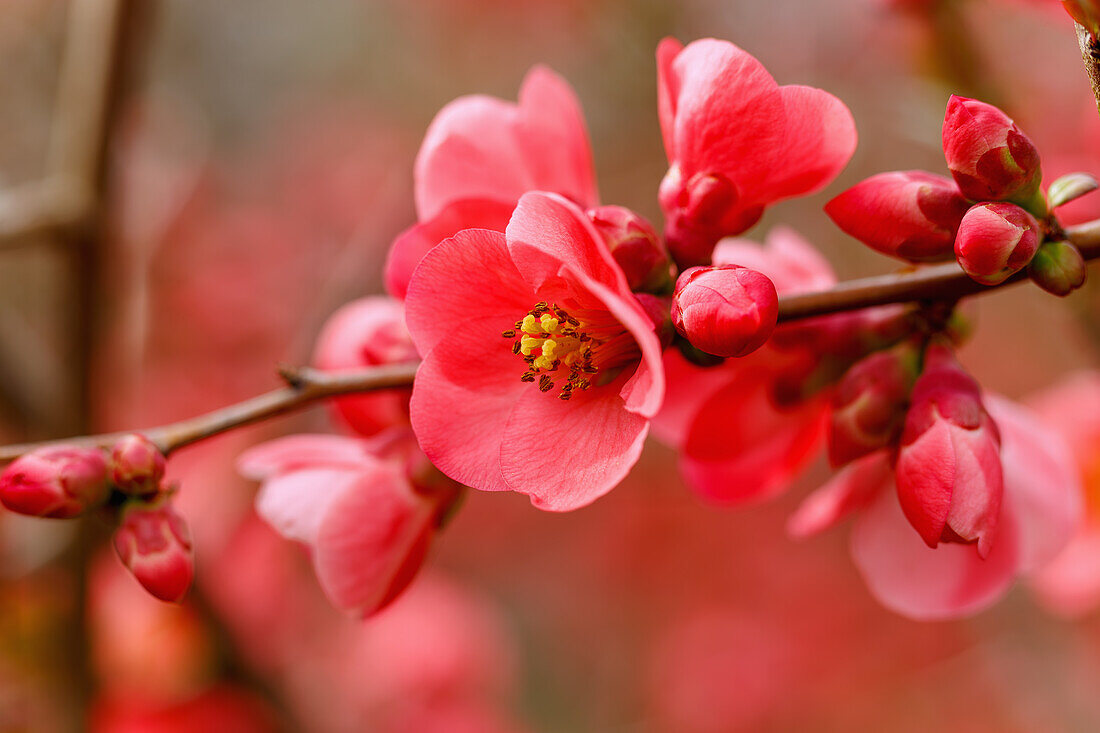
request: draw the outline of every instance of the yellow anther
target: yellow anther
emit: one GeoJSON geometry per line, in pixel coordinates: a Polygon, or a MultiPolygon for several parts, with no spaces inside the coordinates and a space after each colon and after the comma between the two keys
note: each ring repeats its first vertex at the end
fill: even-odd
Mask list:
{"type": "Polygon", "coordinates": [[[523,319],[521,329],[528,334],[537,334],[542,332],[543,330],[538,320],[532,314],[527,314],[523,319]]]}
{"type": "Polygon", "coordinates": [[[554,357],[555,350],[558,344],[554,339],[546,339],[542,344],[541,350],[543,356],[550,358],[554,357]]]}
{"type": "Polygon", "coordinates": [[[559,324],[559,320],[548,314],[543,314],[540,319],[540,324],[544,332],[554,333],[559,324]]]}
{"type": "Polygon", "coordinates": [[[546,356],[539,356],[530,363],[532,367],[538,370],[551,370],[554,365],[554,359],[546,356]]]}
{"type": "Polygon", "coordinates": [[[533,350],[540,348],[544,340],[542,339],[524,335],[521,339],[520,344],[520,353],[524,356],[529,356],[533,350]]]}

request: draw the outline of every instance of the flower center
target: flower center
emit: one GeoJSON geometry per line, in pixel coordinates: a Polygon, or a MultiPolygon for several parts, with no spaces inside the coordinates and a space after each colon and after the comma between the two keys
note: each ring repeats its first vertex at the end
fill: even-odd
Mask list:
{"type": "Polygon", "coordinates": [[[607,384],[621,371],[621,367],[640,356],[640,352],[633,338],[618,321],[604,311],[577,311],[573,316],[555,303],[538,302],[521,320],[514,322],[514,328],[501,332],[504,338],[513,340],[512,351],[523,359],[528,368],[520,375],[521,382],[538,382],[538,388],[545,393],[554,389],[558,379],[565,381],[557,397],[568,401],[575,392],[589,389],[593,385],[607,384]]]}

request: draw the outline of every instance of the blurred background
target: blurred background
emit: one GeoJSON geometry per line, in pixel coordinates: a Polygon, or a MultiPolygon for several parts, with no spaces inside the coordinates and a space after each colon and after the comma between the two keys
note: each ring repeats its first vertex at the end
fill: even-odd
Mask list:
{"type": "MultiPolygon", "coordinates": [[[[1100,174],[1100,125],[1069,20],[1056,0],[327,0],[305,3],[283,0],[4,0],[0,16],[0,442],[158,425],[274,388],[274,364],[307,362],[318,327],[341,303],[380,290],[381,262],[394,235],[414,222],[411,169],[422,134],[437,109],[458,95],[481,91],[513,100],[524,72],[546,62],[574,84],[588,118],[603,202],[627,205],[660,223],[655,190],[666,168],[656,117],[654,49],[662,36],[727,38],[756,55],[780,82],[824,87],[850,105],[861,145],[842,177],[821,194],[772,207],[751,237],[780,222],[794,227],[824,251],[842,279],[892,271],[897,265],[842,235],[821,212],[826,200],[875,171],[918,168],[944,173],[939,127],[950,92],[1001,104],[1038,144],[1048,179],[1076,169],[1100,174]]],[[[105,547],[103,526],[0,515],[0,732],[13,731],[623,731],[1100,731],[1100,613],[1067,621],[1043,609],[1025,586],[973,620],[915,624],[882,609],[869,595],[848,556],[845,530],[794,544],[782,528],[796,502],[827,475],[823,460],[784,500],[736,511],[706,506],[683,486],[671,451],[652,443],[627,482],[589,508],[565,515],[540,513],[523,496],[473,493],[435,547],[426,571],[391,609],[365,624],[340,615],[322,598],[302,549],[277,537],[252,512],[255,486],[235,476],[233,459],[248,444],[293,431],[332,429],[323,407],[185,449],[168,466],[182,486],[178,504],[194,530],[199,579],[187,604],[176,608],[148,598],[105,547]]],[[[1097,359],[1100,288],[1086,288],[1062,302],[1024,285],[969,305],[978,328],[962,359],[987,388],[1020,398],[1097,359]]],[[[1100,216],[1100,204],[1087,198],[1066,209],[1070,223],[1100,216]]]]}

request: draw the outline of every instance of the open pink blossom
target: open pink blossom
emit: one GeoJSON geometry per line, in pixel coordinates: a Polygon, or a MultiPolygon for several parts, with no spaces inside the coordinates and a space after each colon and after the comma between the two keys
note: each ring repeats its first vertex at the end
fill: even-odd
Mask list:
{"type": "MultiPolygon", "coordinates": [[[[318,338],[314,354],[314,363],[322,370],[336,372],[416,360],[417,354],[405,325],[403,304],[398,300],[382,296],[371,296],[354,301],[337,310],[325,324],[318,338]]],[[[333,400],[334,409],[348,427],[361,435],[370,436],[388,427],[407,424],[410,390],[388,390],[375,393],[344,397],[333,400]]]]}
{"type": "Polygon", "coordinates": [[[259,514],[284,537],[304,543],[310,548],[315,571],[323,591],[337,608],[369,615],[385,607],[407,587],[423,563],[442,514],[457,495],[454,490],[431,491],[417,484],[409,469],[409,458],[416,450],[405,430],[377,436],[373,441],[329,435],[294,435],[259,445],[242,454],[237,465],[242,474],[264,482],[256,503],[259,514]]]}
{"type": "Polygon", "coordinates": [[[404,298],[412,272],[423,256],[439,242],[466,228],[485,228],[503,232],[520,196],[531,190],[557,192],[585,208],[599,205],[590,144],[579,102],[566,81],[545,67],[535,66],[521,84],[518,105],[481,94],[462,97],[442,108],[429,127],[414,165],[415,197],[418,223],[394,240],[386,265],[385,280],[388,291],[397,298],[404,298]]]}
{"type": "Polygon", "coordinates": [[[1082,480],[1086,509],[1086,520],[1062,553],[1033,577],[1033,586],[1044,605],[1059,614],[1072,617],[1084,614],[1100,606],[1100,373],[1083,370],[1030,398],[1029,403],[1066,442],[1072,455],[1073,464],[1082,480]]]}
{"type": "Polygon", "coordinates": [[[571,510],[595,500],[619,482],[638,458],[651,419],[661,404],[664,386],[660,344],[651,321],[628,288],[625,278],[584,212],[561,196],[530,192],[521,198],[505,233],[468,229],[441,243],[424,258],[411,280],[406,303],[408,326],[423,360],[414,383],[410,417],[419,442],[431,462],[454,480],[481,490],[512,490],[527,494],[538,507],[553,510],[571,510]]]}
{"type": "MultiPolygon", "coordinates": [[[[801,371],[812,356],[767,345],[753,354],[715,367],[701,368],[691,364],[673,349],[665,353],[668,387],[665,403],[654,423],[655,435],[680,450],[680,469],[694,489],[703,496],[719,503],[738,503],[766,499],[784,490],[815,456],[823,441],[827,400],[820,398],[780,405],[775,394],[780,377],[789,370],[801,371]]],[[[715,264],[738,264],[768,275],[780,295],[829,288],[836,280],[828,263],[812,246],[790,229],[776,228],[769,233],[764,247],[744,240],[726,239],[714,251],[715,264]]]]}
{"type": "Polygon", "coordinates": [[[660,187],[660,202],[666,216],[666,239],[680,266],[706,264],[717,241],[723,236],[740,234],[757,222],[766,206],[782,200],[819,191],[837,176],[855,151],[857,136],[851,114],[840,100],[821,90],[798,85],[780,86],[754,57],[731,43],[713,39],[698,40],[685,47],[678,40],[666,38],[657,49],[659,118],[670,167],[660,187]]]}
{"type": "Polygon", "coordinates": [[[828,528],[854,513],[857,517],[850,542],[853,558],[873,595],[888,608],[912,618],[929,620],[971,615],[991,605],[1005,593],[1016,577],[1032,573],[1055,557],[1081,521],[1080,483],[1068,465],[1068,453],[1064,442],[1027,409],[1000,397],[986,396],[986,406],[1001,430],[1004,468],[1004,492],[1001,521],[996,540],[983,560],[975,544],[943,544],[931,549],[913,529],[903,512],[890,474],[888,452],[882,451],[853,462],[807,499],[792,518],[789,527],[794,534],[804,536],[828,528]]]}

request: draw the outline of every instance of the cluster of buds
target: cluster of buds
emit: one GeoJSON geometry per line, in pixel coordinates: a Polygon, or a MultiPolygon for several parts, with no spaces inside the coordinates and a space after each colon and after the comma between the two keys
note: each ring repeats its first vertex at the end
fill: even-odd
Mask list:
{"type": "Polygon", "coordinates": [[[0,475],[0,501],[8,510],[31,516],[49,518],[73,518],[97,511],[115,524],[114,545],[120,559],[146,590],[163,601],[180,602],[193,582],[193,564],[190,535],[187,527],[170,502],[172,492],[164,483],[165,459],[160,449],[143,435],[131,434],[120,439],[110,450],[59,445],[37,449],[13,461],[0,475]]]}
{"type": "Polygon", "coordinates": [[[952,96],[947,108],[942,133],[943,148],[951,179],[921,171],[895,171],[872,176],[831,200],[825,210],[841,229],[879,252],[915,263],[943,261],[954,257],[970,278],[985,285],[998,285],[1027,267],[1032,280],[1048,291],[1062,296],[1083,284],[1086,270],[1080,252],[1067,241],[1051,210],[1096,188],[1096,180],[1078,173],[1054,182],[1045,196],[1041,190],[1041,156],[1029,138],[997,107],[975,100],[952,96]]]}
{"type": "Polygon", "coordinates": [[[931,548],[942,542],[975,543],[982,558],[988,554],[999,518],[1003,485],[999,431],[983,405],[979,385],[956,362],[950,340],[941,335],[924,344],[905,341],[890,349],[873,353],[852,366],[836,388],[829,432],[829,457],[834,466],[843,466],[880,451],[892,456],[899,502],[908,521],[931,548]]]}

